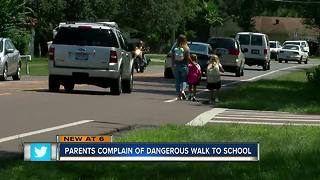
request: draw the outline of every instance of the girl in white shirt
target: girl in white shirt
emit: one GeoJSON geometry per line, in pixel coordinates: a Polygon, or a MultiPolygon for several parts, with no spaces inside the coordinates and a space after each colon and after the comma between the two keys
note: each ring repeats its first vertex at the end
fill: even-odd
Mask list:
{"type": "Polygon", "coordinates": [[[219,56],[213,55],[207,67],[207,89],[210,90],[210,94],[209,101],[211,103],[215,102],[219,102],[219,100],[216,96],[215,94],[220,90],[221,86],[221,80],[220,73],[223,72],[224,72],[224,70],[222,66],[218,57],[219,56]]]}

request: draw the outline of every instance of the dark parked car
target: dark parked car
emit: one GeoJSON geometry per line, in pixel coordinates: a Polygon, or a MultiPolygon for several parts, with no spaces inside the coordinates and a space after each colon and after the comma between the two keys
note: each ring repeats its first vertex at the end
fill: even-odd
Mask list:
{"type": "MultiPolygon", "coordinates": [[[[212,56],[213,52],[211,47],[209,44],[200,42],[188,42],[188,45],[190,49],[190,53],[192,54],[196,54],[198,58],[198,64],[200,65],[201,69],[203,75],[205,75],[208,62],[212,56]]],[[[172,70],[172,50],[176,47],[176,43],[174,43],[165,60],[165,64],[164,77],[167,78],[173,78],[174,76],[172,70]]]]}

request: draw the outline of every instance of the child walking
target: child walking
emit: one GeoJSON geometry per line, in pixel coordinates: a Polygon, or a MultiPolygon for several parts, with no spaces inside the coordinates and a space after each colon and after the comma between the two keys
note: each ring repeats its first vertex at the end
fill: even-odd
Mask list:
{"type": "Polygon", "coordinates": [[[193,54],[191,56],[191,61],[188,65],[188,81],[187,81],[189,85],[189,91],[188,100],[196,101],[196,97],[195,99],[197,89],[197,85],[199,85],[201,77],[201,68],[199,64],[197,62],[197,56],[193,54]]]}
{"type": "Polygon", "coordinates": [[[224,72],[224,70],[222,66],[218,57],[219,56],[213,55],[208,65],[207,70],[207,89],[211,91],[210,92],[209,103],[219,102],[219,100],[216,94],[217,94],[221,87],[221,80],[220,73],[223,72],[224,72]]]}

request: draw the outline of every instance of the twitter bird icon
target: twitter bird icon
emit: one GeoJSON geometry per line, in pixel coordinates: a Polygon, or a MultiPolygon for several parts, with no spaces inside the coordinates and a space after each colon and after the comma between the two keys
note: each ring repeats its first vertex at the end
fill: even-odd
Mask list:
{"type": "Polygon", "coordinates": [[[47,143],[34,143],[30,145],[31,153],[30,160],[33,161],[50,161],[51,159],[51,144],[47,143]]]}

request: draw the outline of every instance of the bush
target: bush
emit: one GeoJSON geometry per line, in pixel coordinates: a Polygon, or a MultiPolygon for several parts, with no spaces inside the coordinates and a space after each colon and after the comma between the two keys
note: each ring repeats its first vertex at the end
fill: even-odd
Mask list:
{"type": "Polygon", "coordinates": [[[306,72],[306,75],[309,82],[315,84],[320,85],[320,65],[315,68],[306,72]]]}

